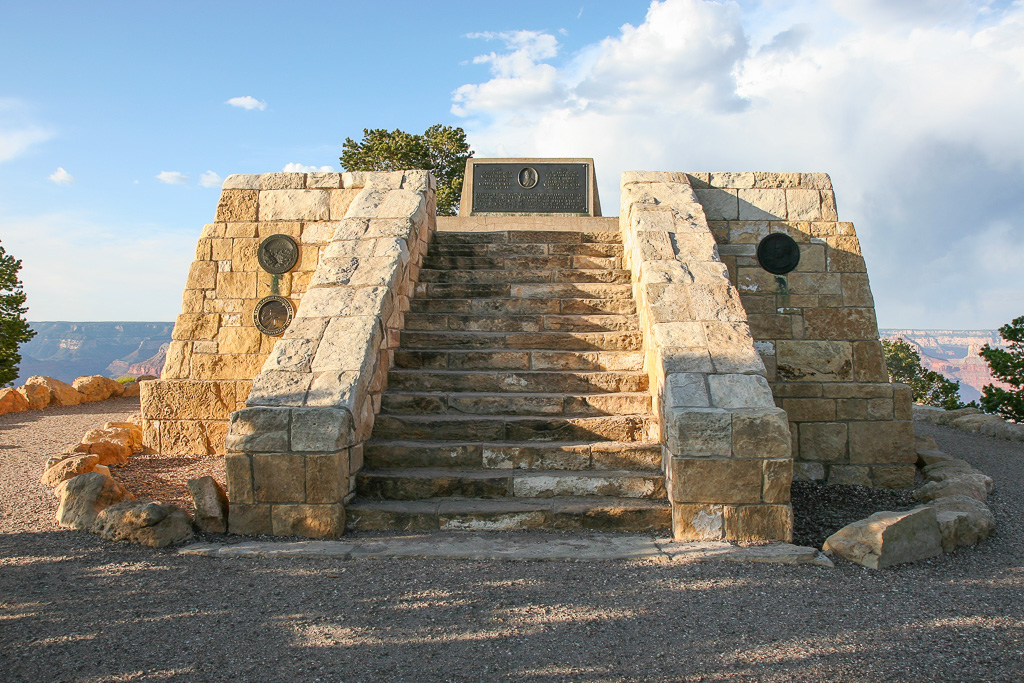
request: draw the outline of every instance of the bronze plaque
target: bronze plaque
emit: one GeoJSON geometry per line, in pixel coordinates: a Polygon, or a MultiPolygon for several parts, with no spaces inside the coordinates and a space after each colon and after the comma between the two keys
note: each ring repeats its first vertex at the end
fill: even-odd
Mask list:
{"type": "Polygon", "coordinates": [[[257,255],[260,266],[266,271],[272,274],[284,274],[294,267],[298,259],[298,247],[294,239],[284,234],[274,234],[264,239],[260,244],[257,255]]]}
{"type": "Polygon", "coordinates": [[[253,314],[253,319],[256,326],[262,333],[271,336],[276,336],[282,334],[291,322],[294,314],[294,308],[289,300],[280,296],[273,295],[262,298],[256,305],[253,314]]]}
{"type": "Polygon", "coordinates": [[[588,163],[549,163],[532,161],[527,163],[478,163],[473,166],[472,189],[472,214],[502,213],[588,215],[590,210],[588,187],[590,171],[588,163]]]}
{"type": "Polygon", "coordinates": [[[773,233],[762,239],[757,248],[757,259],[762,268],[771,273],[778,275],[786,274],[792,271],[798,266],[800,259],[800,248],[796,241],[787,234],[779,233],[773,233]]]}

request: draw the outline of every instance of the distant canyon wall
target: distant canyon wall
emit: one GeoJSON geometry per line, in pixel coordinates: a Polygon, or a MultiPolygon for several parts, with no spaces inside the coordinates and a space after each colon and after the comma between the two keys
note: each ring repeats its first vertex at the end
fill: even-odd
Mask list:
{"type": "Polygon", "coordinates": [[[887,339],[903,338],[917,347],[924,367],[937,372],[961,384],[960,396],[966,402],[980,398],[982,387],[988,384],[1009,388],[1005,384],[997,381],[992,377],[987,364],[978,354],[982,346],[1001,347],[1005,346],[997,330],[937,330],[881,329],[880,335],[887,339]]]}

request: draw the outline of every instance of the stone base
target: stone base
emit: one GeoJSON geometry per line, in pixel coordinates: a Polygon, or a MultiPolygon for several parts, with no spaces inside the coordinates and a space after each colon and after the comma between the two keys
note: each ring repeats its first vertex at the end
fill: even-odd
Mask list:
{"type": "Polygon", "coordinates": [[[793,515],[791,505],[787,504],[732,505],[692,504],[675,503],[672,507],[673,535],[674,540],[687,542],[706,541],[791,541],[793,533],[793,515]]]}
{"type": "Polygon", "coordinates": [[[332,538],[341,536],[345,529],[345,510],[343,505],[339,503],[322,505],[294,504],[275,505],[265,504],[231,504],[229,515],[229,532],[235,534],[252,535],[299,536],[310,538],[332,538]]]}

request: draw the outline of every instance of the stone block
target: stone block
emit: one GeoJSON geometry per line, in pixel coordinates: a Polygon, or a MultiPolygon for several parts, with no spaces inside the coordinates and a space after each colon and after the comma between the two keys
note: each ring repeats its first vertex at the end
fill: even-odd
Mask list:
{"type": "Polygon", "coordinates": [[[816,339],[833,340],[837,339],[860,340],[877,340],[878,334],[874,311],[870,308],[817,308],[804,310],[805,332],[807,339],[816,339]]]}
{"type": "Polygon", "coordinates": [[[281,189],[259,192],[259,213],[261,220],[267,221],[276,220],[297,220],[322,221],[330,219],[330,191],[324,190],[281,189]]]}
{"type": "Polygon", "coordinates": [[[258,229],[258,224],[254,221],[243,221],[241,222],[231,222],[224,224],[224,233],[221,237],[232,238],[252,238],[257,237],[258,229]]]}
{"type": "Polygon", "coordinates": [[[668,410],[666,416],[666,445],[676,455],[691,457],[731,456],[732,448],[732,416],[730,412],[719,409],[688,408],[668,410]]]}
{"type": "Polygon", "coordinates": [[[739,409],[732,411],[732,456],[738,458],[790,458],[792,451],[790,431],[786,413],[782,410],[773,407],[769,408],[739,409]]]}
{"type": "Polygon", "coordinates": [[[820,191],[805,189],[786,189],[787,219],[793,221],[816,221],[822,219],[820,191]]]}
{"type": "Polygon", "coordinates": [[[723,507],[719,505],[672,504],[672,523],[674,540],[684,542],[719,541],[724,538],[724,514],[723,507]]]}
{"type": "Polygon", "coordinates": [[[229,515],[229,530],[231,534],[250,535],[268,535],[273,533],[271,521],[271,506],[267,504],[239,504],[232,502],[229,515]]]}
{"type": "Polygon", "coordinates": [[[226,177],[222,184],[222,190],[236,189],[239,190],[260,190],[260,180],[261,176],[258,174],[233,174],[226,177]]]}
{"type": "Polygon", "coordinates": [[[764,364],[754,347],[747,323],[715,322],[703,323],[708,346],[716,372],[720,374],[765,374],[764,364]]]}
{"type": "Polygon", "coordinates": [[[897,420],[911,420],[913,417],[912,408],[913,404],[912,391],[911,387],[903,384],[893,383],[893,417],[897,420]]]}
{"type": "Polygon", "coordinates": [[[867,274],[865,273],[857,273],[845,272],[840,274],[842,283],[843,305],[849,307],[873,307],[874,303],[867,274]]]}
{"type": "Polygon", "coordinates": [[[311,289],[302,297],[296,319],[303,318],[338,318],[344,316],[377,316],[383,313],[389,293],[386,287],[365,287],[357,288],[343,287],[333,288],[324,287],[311,289]]]}
{"type": "Polygon", "coordinates": [[[252,464],[250,456],[245,454],[229,454],[224,457],[224,463],[229,500],[230,500],[232,512],[236,504],[250,504],[255,503],[252,472],[252,464]]]}
{"type": "Polygon", "coordinates": [[[379,318],[375,316],[335,317],[328,325],[320,342],[311,365],[313,373],[353,371],[370,374],[383,340],[383,330],[379,318]]]}
{"type": "Polygon", "coordinates": [[[670,499],[675,503],[752,504],[760,503],[762,494],[762,464],[760,460],[673,457],[669,465],[671,469],[670,499]]]}
{"type": "Polygon", "coordinates": [[[277,340],[263,367],[263,372],[282,371],[301,373],[309,373],[319,343],[317,339],[286,339],[277,340]]]}
{"type": "Polygon", "coordinates": [[[869,467],[843,465],[833,465],[829,466],[827,484],[846,485],[872,486],[869,467]]]}
{"type": "Polygon", "coordinates": [[[228,420],[235,406],[234,383],[228,382],[185,380],[155,380],[141,383],[141,403],[145,408],[145,412],[150,419],[207,419],[228,420]]]}
{"type": "Polygon", "coordinates": [[[782,407],[789,416],[789,419],[795,422],[829,422],[836,420],[836,401],[831,399],[815,398],[802,399],[798,398],[788,398],[782,400],[782,407]]]}
{"type": "Polygon", "coordinates": [[[794,480],[799,481],[823,481],[825,478],[825,472],[824,465],[818,462],[809,462],[797,461],[793,463],[794,473],[794,480]]]}
{"type": "Polygon", "coordinates": [[[644,287],[645,298],[651,321],[657,323],[686,322],[694,319],[691,310],[690,288],[682,284],[664,283],[651,283],[644,287]]]}
{"type": "Polygon", "coordinates": [[[913,423],[909,421],[870,421],[849,423],[850,445],[850,462],[854,464],[916,464],[917,456],[914,444],[913,423]]]}
{"type": "Polygon", "coordinates": [[[216,533],[226,533],[229,503],[224,489],[210,475],[188,480],[187,484],[193,500],[195,512],[195,526],[201,530],[216,533]]]}
{"type": "Polygon", "coordinates": [[[321,505],[272,505],[272,520],[273,534],[279,536],[300,536],[310,538],[334,538],[343,534],[345,526],[345,510],[341,504],[325,504],[321,505]]]}
{"type": "Polygon", "coordinates": [[[694,192],[705,213],[707,220],[739,220],[739,211],[738,190],[732,189],[708,188],[710,189],[695,189],[694,192]]]}
{"type": "Polygon", "coordinates": [[[223,190],[217,207],[215,220],[219,222],[254,221],[258,220],[258,200],[260,193],[254,190],[223,190]]]}
{"type": "Polygon", "coordinates": [[[762,500],[766,503],[789,503],[791,487],[794,476],[794,463],[789,457],[784,459],[763,461],[763,479],[762,500]]]}
{"type": "Polygon", "coordinates": [[[755,182],[754,187],[773,188],[781,188],[800,187],[800,178],[801,174],[796,173],[754,172],[755,182]]]}
{"type": "Polygon", "coordinates": [[[706,408],[710,407],[710,400],[706,380],[706,375],[702,373],[674,373],[665,377],[665,407],[693,407],[706,408]]]}
{"type": "Polygon", "coordinates": [[[318,407],[316,408],[292,408],[291,447],[294,452],[334,452],[339,451],[353,443],[354,431],[352,416],[349,410],[318,407]]]}
{"type": "MultiPolygon", "coordinates": [[[[314,373],[306,399],[305,406],[312,407],[345,408],[354,414],[358,408],[357,403],[365,393],[365,386],[370,382],[370,376],[361,376],[358,371],[332,371],[330,372],[314,373]]],[[[358,426],[357,419],[354,426],[358,426]]]]}
{"type": "Polygon", "coordinates": [[[178,341],[209,340],[216,339],[221,317],[217,314],[183,314],[178,315],[172,333],[172,339],[178,341]]]}
{"type": "Polygon", "coordinates": [[[775,406],[771,390],[766,379],[759,375],[727,374],[712,374],[707,377],[712,405],[718,408],[732,409],[741,408],[763,408],[775,406]]]}
{"type": "Polygon", "coordinates": [[[257,355],[247,354],[238,355],[218,354],[199,354],[194,351],[192,355],[192,376],[196,379],[225,380],[230,379],[248,379],[253,378],[259,373],[263,358],[257,355]]]}
{"type": "MultiPolygon", "coordinates": [[[[260,190],[301,189],[305,187],[305,174],[301,173],[287,172],[274,172],[262,174],[260,178],[260,190]]],[[[270,220],[265,217],[264,220],[270,220]]]]}
{"type": "Polygon", "coordinates": [[[737,267],[736,288],[744,295],[757,294],[774,294],[787,291],[788,287],[786,276],[776,276],[753,264],[748,267],[737,267]]]}
{"type": "Polygon", "coordinates": [[[782,541],[787,543],[792,541],[793,519],[792,509],[789,504],[772,505],[724,506],[725,539],[732,541],[782,541]]]}
{"type": "Polygon", "coordinates": [[[874,486],[881,488],[894,489],[907,489],[915,487],[916,467],[913,465],[884,465],[871,467],[871,478],[874,486]]]}
{"type": "Polygon", "coordinates": [[[811,422],[799,424],[799,456],[801,460],[823,462],[830,462],[845,461],[847,457],[848,433],[848,426],[844,423],[811,422]]]}
{"type": "Polygon", "coordinates": [[[786,190],[778,189],[738,189],[738,216],[740,221],[761,221],[785,219],[787,215],[786,200],[786,190]]]}
{"type": "Polygon", "coordinates": [[[853,345],[855,377],[857,382],[888,382],[889,378],[880,341],[876,340],[856,342],[853,345]]]}
{"type": "Polygon", "coordinates": [[[721,188],[751,188],[755,187],[755,174],[752,172],[712,172],[709,177],[709,183],[712,187],[721,188]]]}
{"type": "Polygon", "coordinates": [[[745,220],[727,222],[728,230],[728,244],[733,245],[743,245],[747,248],[738,253],[752,256],[756,254],[756,245],[770,233],[768,220],[745,220]]]}
{"type": "Polygon", "coordinates": [[[218,353],[238,355],[259,353],[262,334],[255,327],[246,325],[237,327],[221,327],[217,333],[218,353]]]}
{"type": "Polygon", "coordinates": [[[262,503],[305,503],[305,456],[287,453],[272,453],[270,454],[252,454],[254,490],[255,499],[262,503]]]}
{"type": "Polygon", "coordinates": [[[694,284],[688,289],[691,302],[690,308],[694,320],[742,323],[747,316],[737,290],[724,281],[716,285],[694,284]]]}
{"type": "Polygon", "coordinates": [[[250,407],[231,413],[230,428],[226,443],[229,452],[267,452],[280,453],[289,451],[289,435],[290,413],[286,408],[250,407]]]}
{"type": "Polygon", "coordinates": [[[313,378],[311,374],[303,372],[272,371],[274,372],[262,372],[255,377],[246,403],[251,406],[302,406],[306,400],[307,394],[313,378]]]}
{"type": "Polygon", "coordinates": [[[311,455],[306,455],[306,496],[307,502],[312,504],[341,503],[348,493],[349,471],[349,459],[347,449],[339,452],[311,455]]]}
{"type": "Polygon", "coordinates": [[[906,512],[879,512],[845,527],[828,538],[823,546],[824,551],[838,554],[868,568],[879,569],[903,563],[912,562],[937,556],[942,553],[942,539],[934,509],[927,506],[906,512]]]}
{"type": "Polygon", "coordinates": [[[217,277],[217,297],[223,299],[254,299],[257,293],[256,288],[257,276],[255,272],[218,272],[217,277]]]}
{"type": "Polygon", "coordinates": [[[704,327],[700,322],[661,322],[653,324],[653,342],[660,347],[683,348],[702,347],[707,346],[704,327]]]}
{"type": "Polygon", "coordinates": [[[777,378],[791,382],[841,382],[853,380],[853,347],[849,342],[837,341],[779,340],[776,344],[777,378]]]}

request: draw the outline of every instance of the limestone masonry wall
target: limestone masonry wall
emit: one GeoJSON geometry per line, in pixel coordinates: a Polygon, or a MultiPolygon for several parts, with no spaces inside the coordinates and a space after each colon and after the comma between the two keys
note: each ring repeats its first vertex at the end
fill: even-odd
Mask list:
{"type": "Polygon", "coordinates": [[[839,221],[830,177],[822,173],[691,173],[686,176],[703,208],[731,282],[738,289],[758,351],[764,362],[775,400],[789,415],[796,477],[806,479],[827,479],[830,483],[857,484],[901,488],[913,486],[915,459],[909,386],[890,384],[877,331],[874,306],[862,251],[852,223],[839,221]],[[758,243],[770,233],[788,233],[800,246],[800,261],[794,272],[776,276],[760,267],[756,254],[758,243]]]}
{"type": "Polygon", "coordinates": [[[676,540],[792,540],[792,512],[789,501],[792,467],[790,435],[785,412],[775,406],[762,359],[756,352],[739,295],[727,277],[702,208],[684,173],[628,172],[622,175],[620,227],[623,235],[625,261],[632,270],[635,296],[645,340],[645,363],[659,419],[667,488],[673,512],[673,530],[676,540]]]}
{"type": "Polygon", "coordinates": [[[142,405],[146,446],[166,455],[223,454],[230,413],[244,406],[252,383],[278,338],[263,335],[254,324],[252,312],[257,302],[267,295],[280,295],[296,303],[302,299],[318,261],[341,219],[366,182],[364,173],[270,173],[261,175],[231,175],[224,182],[214,221],[203,228],[185,286],[181,313],[177,318],[160,381],[143,383],[142,405]],[[272,234],[289,234],[299,245],[299,261],[289,273],[269,275],[257,263],[257,249],[262,240],[272,234]]]}

